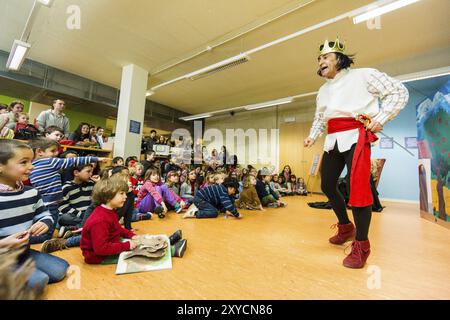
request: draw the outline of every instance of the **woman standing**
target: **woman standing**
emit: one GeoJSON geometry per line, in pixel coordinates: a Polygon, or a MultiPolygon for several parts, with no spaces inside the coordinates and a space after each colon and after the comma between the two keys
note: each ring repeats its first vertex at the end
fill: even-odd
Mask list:
{"type": "Polygon", "coordinates": [[[375,134],[381,131],[386,123],[395,118],[400,111],[404,108],[408,100],[408,92],[402,83],[377,70],[368,68],[356,69],[349,69],[353,63],[353,56],[345,54],[345,45],[337,39],[334,43],[326,41],[320,46],[318,60],[318,75],[326,79],[326,83],[319,89],[315,116],[309,136],[304,142],[305,147],[311,147],[327,126],[328,133],[325,139],[323,160],[321,169],[322,189],[330,201],[338,220],[336,235],[328,240],[333,244],[343,244],[357,235],[352,244],[352,251],[343,261],[343,266],[351,268],[363,268],[370,253],[370,243],[368,237],[373,202],[370,186],[370,144],[378,139],[375,134]],[[350,198],[349,203],[352,207],[355,224],[351,223],[348,217],[344,198],[337,188],[337,181],[346,165],[349,173],[350,198]]]}

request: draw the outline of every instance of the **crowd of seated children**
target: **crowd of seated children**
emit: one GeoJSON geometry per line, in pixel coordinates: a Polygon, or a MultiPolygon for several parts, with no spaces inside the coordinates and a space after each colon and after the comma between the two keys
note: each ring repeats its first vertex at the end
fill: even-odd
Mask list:
{"type": "MultiPolygon", "coordinates": [[[[129,186],[126,180],[120,175],[113,175],[112,177],[100,180],[95,186],[92,194],[93,202],[97,205],[83,227],[80,246],[85,262],[89,264],[114,264],[118,262],[118,257],[121,252],[132,250],[136,247],[139,236],[132,231],[124,228],[118,222],[116,210],[122,207],[126,200],[129,186]],[[125,242],[120,240],[125,238],[125,242]]],[[[186,248],[187,241],[182,238],[181,230],[179,230],[169,237],[171,246],[171,255],[177,257],[182,257],[186,248]]]]}
{"type": "MultiPolygon", "coordinates": [[[[258,210],[265,211],[264,207],[278,208],[286,206],[280,199],[281,195],[308,194],[303,179],[294,177],[288,165],[280,175],[274,175],[267,167],[258,171],[253,167],[240,168],[237,164],[229,165],[226,150],[222,148],[220,155],[215,149],[208,162],[201,165],[189,165],[174,158],[167,162],[155,160],[155,152],[147,151],[145,161],[139,162],[138,157],[128,157],[125,161],[121,156],[112,159],[112,166],[105,168],[100,179],[98,163],[111,160],[93,156],[79,157],[75,151],[62,152],[59,144],[64,138],[63,130],[55,126],[49,126],[43,133],[45,137],[34,139],[27,144],[14,140],[0,140],[0,202],[9,204],[0,209],[8,211],[8,215],[23,220],[21,210],[27,215],[27,222],[17,225],[12,218],[7,227],[0,227],[0,247],[27,247],[17,264],[23,263],[23,258],[30,258],[36,262],[37,269],[29,279],[29,286],[42,289],[49,283],[59,281],[65,277],[68,266],[66,261],[50,255],[54,251],[72,247],[80,247],[86,263],[93,264],[116,262],[119,253],[135,248],[137,236],[131,225],[134,221],[149,220],[154,213],[163,219],[170,209],[177,213],[189,208],[182,218],[215,218],[221,213],[237,218],[243,217],[237,209],[258,210]],[[41,252],[30,250],[29,244],[42,243],[41,252]],[[31,185],[24,187],[22,182],[28,178],[31,185]],[[127,239],[124,243],[121,238],[127,239]]],[[[86,123],[81,123],[75,132],[70,135],[69,140],[79,145],[99,147],[96,128],[86,123]]],[[[187,243],[179,230],[170,237],[172,256],[183,256],[187,243]]],[[[16,120],[13,128],[18,131],[28,126],[29,116],[17,109],[13,114],[16,120]]]]}

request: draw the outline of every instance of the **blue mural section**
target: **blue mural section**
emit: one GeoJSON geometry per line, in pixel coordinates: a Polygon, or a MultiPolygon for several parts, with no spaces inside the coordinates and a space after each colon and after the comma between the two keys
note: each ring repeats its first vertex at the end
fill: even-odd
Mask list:
{"type": "MultiPolygon", "coordinates": [[[[394,143],[393,149],[381,149],[379,144],[372,146],[372,158],[384,158],[386,161],[378,187],[381,198],[411,201],[419,201],[419,197],[420,193],[419,188],[418,165],[419,151],[423,149],[419,140],[424,136],[423,130],[419,129],[417,123],[419,119],[418,106],[427,104],[431,105],[437,93],[448,92],[448,81],[450,81],[450,76],[443,76],[430,79],[421,80],[410,82],[405,84],[409,91],[410,97],[407,105],[394,120],[388,123],[384,128],[383,132],[403,146],[406,145],[405,138],[418,137],[419,149],[407,149],[414,154],[414,157],[394,143]]],[[[429,110],[429,107],[422,110],[429,110]]],[[[384,136],[379,135],[380,138],[384,136]]]]}
{"type": "Polygon", "coordinates": [[[433,212],[435,216],[444,221],[450,221],[450,217],[447,213],[446,204],[450,196],[449,192],[450,186],[450,126],[450,79],[442,87],[437,90],[432,98],[428,98],[417,105],[417,123],[418,133],[419,155],[420,159],[431,159],[431,164],[432,194],[434,199],[437,199],[437,205],[433,205],[433,212]]]}

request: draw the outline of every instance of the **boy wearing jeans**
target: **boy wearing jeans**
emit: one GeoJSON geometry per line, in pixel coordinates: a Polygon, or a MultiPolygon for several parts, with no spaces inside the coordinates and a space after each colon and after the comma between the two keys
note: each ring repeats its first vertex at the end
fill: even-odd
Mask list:
{"type": "Polygon", "coordinates": [[[216,218],[220,212],[226,212],[237,218],[241,218],[242,216],[237,210],[234,204],[234,196],[239,186],[237,180],[232,178],[226,178],[222,184],[208,186],[203,189],[198,191],[194,199],[194,204],[197,210],[189,210],[182,218],[216,218]]]}

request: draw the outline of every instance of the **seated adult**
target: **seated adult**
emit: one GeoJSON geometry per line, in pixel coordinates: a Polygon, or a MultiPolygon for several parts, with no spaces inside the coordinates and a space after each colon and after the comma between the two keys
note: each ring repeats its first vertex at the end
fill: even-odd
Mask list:
{"type": "Polygon", "coordinates": [[[100,126],[95,129],[97,130],[96,137],[100,148],[103,149],[104,145],[104,144],[106,141],[106,139],[104,135],[104,129],[100,126]]]}
{"type": "Polygon", "coordinates": [[[10,129],[14,130],[16,125],[16,120],[19,113],[23,112],[24,106],[24,104],[20,101],[13,101],[9,106],[8,110],[9,112],[5,115],[2,116],[7,116],[9,120],[6,126],[10,129]]]}
{"type": "Polygon", "coordinates": [[[70,124],[69,120],[63,112],[65,107],[65,103],[62,99],[58,99],[54,100],[51,109],[41,112],[37,118],[38,125],[39,131],[44,132],[49,126],[56,126],[63,129],[65,137],[69,136],[70,124]]]}
{"type": "Polygon", "coordinates": [[[282,172],[279,175],[280,180],[280,184],[284,184],[290,181],[291,179],[292,171],[290,166],[289,165],[285,165],[282,172]]]}
{"type": "Polygon", "coordinates": [[[77,145],[85,147],[89,147],[96,146],[97,142],[93,142],[91,138],[90,131],[90,125],[87,123],[84,122],[80,123],[77,129],[69,136],[69,140],[74,142],[77,145]]]}
{"type": "Polygon", "coordinates": [[[101,148],[101,145],[97,136],[97,127],[94,125],[90,125],[90,133],[89,131],[91,142],[96,145],[92,145],[96,147],[98,148],[101,148]]]}

